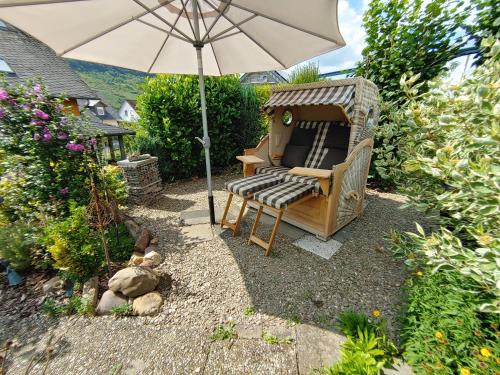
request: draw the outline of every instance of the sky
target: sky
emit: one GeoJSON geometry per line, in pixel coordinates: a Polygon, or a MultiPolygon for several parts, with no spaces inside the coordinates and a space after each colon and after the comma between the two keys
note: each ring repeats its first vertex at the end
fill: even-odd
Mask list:
{"type": "MultiPolygon", "coordinates": [[[[319,65],[320,72],[323,73],[345,69],[354,68],[357,62],[362,59],[362,51],[365,45],[365,39],[366,35],[363,28],[362,23],[363,14],[367,8],[370,0],[338,0],[338,14],[340,31],[347,45],[339,49],[322,55],[307,61],[303,63],[313,62],[319,65]]],[[[454,60],[457,66],[450,75],[450,81],[457,82],[462,78],[464,71],[467,76],[471,72],[470,61],[465,56],[454,60]]],[[[286,70],[285,73],[290,73],[294,67],[286,70]]]]}

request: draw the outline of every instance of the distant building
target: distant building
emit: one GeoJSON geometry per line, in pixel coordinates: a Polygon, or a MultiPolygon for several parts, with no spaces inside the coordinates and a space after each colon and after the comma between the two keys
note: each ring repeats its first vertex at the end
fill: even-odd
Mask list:
{"type": "Polygon", "coordinates": [[[122,121],[131,122],[136,122],[139,118],[139,116],[136,111],[136,100],[124,100],[120,109],[118,112],[119,117],[122,121]]]}
{"type": "Polygon", "coordinates": [[[101,100],[95,100],[91,99],[89,100],[78,100],[80,110],[86,109],[90,110],[93,114],[105,124],[110,125],[118,126],[120,118],[117,112],[111,107],[106,104],[101,100]]]}
{"type": "Polygon", "coordinates": [[[288,83],[287,79],[278,71],[265,71],[263,72],[255,72],[247,73],[243,74],[240,78],[240,82],[243,84],[261,85],[262,84],[271,84],[288,83]]]}
{"type": "Polygon", "coordinates": [[[136,134],[133,130],[117,127],[117,115],[112,113],[112,109],[104,104],[93,90],[89,88],[76,72],[71,69],[68,63],[45,44],[11,25],[0,20],[0,73],[3,73],[10,84],[23,84],[29,79],[41,79],[51,96],[66,96],[65,106],[67,110],[77,116],[85,115],[90,121],[91,130],[101,141],[105,148],[110,149],[109,158],[115,160],[114,150],[120,149],[120,158],[126,158],[124,146],[123,136],[136,134]]]}

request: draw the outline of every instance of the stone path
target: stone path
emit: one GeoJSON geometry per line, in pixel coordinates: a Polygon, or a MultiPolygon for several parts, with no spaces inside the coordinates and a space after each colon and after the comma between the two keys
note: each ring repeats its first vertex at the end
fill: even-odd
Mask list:
{"type": "MultiPolygon", "coordinates": [[[[48,337],[53,336],[54,348],[46,374],[111,374],[113,369],[121,369],[120,374],[201,374],[308,374],[313,370],[332,363],[338,359],[339,348],[344,337],[332,331],[304,324],[292,326],[240,325],[235,327],[238,338],[229,340],[209,342],[210,331],[193,327],[177,327],[159,324],[149,324],[147,320],[140,321],[133,318],[114,319],[109,317],[91,319],[75,317],[59,321],[42,318],[33,318],[25,323],[16,337],[21,346],[8,363],[7,374],[24,374],[33,356],[45,352],[48,337]],[[264,333],[283,339],[292,339],[289,344],[269,344],[261,338],[264,333]],[[52,325],[47,331],[43,328],[52,325]]],[[[46,362],[43,360],[32,369],[32,374],[42,373],[46,362]]]]}

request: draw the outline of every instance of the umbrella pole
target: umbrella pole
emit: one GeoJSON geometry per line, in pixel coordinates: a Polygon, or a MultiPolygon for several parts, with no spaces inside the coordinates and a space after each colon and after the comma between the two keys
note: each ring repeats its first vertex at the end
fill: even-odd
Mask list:
{"type": "Polygon", "coordinates": [[[212,189],[211,169],[210,156],[210,139],[208,134],[208,130],[206,108],[205,85],[203,71],[202,54],[201,50],[202,46],[195,46],[196,48],[198,65],[199,81],[200,94],[201,102],[202,118],[203,130],[203,137],[202,144],[204,148],[206,166],[207,180],[208,200],[210,216],[210,221],[211,225],[215,225],[215,218],[214,203],[212,189]]]}

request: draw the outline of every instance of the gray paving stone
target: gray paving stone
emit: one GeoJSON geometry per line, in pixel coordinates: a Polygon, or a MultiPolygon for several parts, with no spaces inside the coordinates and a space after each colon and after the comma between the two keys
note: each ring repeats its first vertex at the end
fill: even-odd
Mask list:
{"type": "Polygon", "coordinates": [[[305,250],[321,257],[328,260],[340,249],[343,244],[337,240],[331,239],[325,242],[319,239],[312,235],[307,235],[300,238],[293,243],[296,246],[305,250]]]}
{"type": "Polygon", "coordinates": [[[263,329],[262,331],[262,326],[258,325],[251,325],[237,324],[235,328],[239,339],[261,339],[262,337],[263,329]]]}
{"type": "Polygon", "coordinates": [[[179,245],[189,245],[213,240],[214,234],[212,228],[209,224],[195,224],[197,225],[192,225],[181,228],[179,238],[179,245]]]}
{"type": "Polygon", "coordinates": [[[396,359],[392,369],[388,369],[384,368],[383,371],[384,375],[414,375],[414,373],[410,366],[407,364],[398,359],[396,359]]]}
{"type": "MultiPolygon", "coordinates": [[[[204,209],[200,210],[192,210],[182,211],[180,214],[180,224],[184,226],[197,225],[202,224],[206,224],[210,223],[210,217],[208,209],[204,209]]],[[[231,206],[231,207],[228,213],[227,219],[231,221],[235,221],[239,211],[239,206],[231,206]]],[[[223,209],[215,206],[215,219],[217,223],[220,223],[223,213],[223,209]]]]}
{"type": "Polygon", "coordinates": [[[345,337],[334,332],[305,324],[301,324],[296,327],[296,341],[298,368],[300,374],[309,374],[312,370],[331,365],[340,359],[340,347],[345,337]]]}
{"type": "Polygon", "coordinates": [[[293,345],[269,345],[260,340],[252,339],[254,340],[242,340],[218,342],[212,344],[210,350],[209,356],[203,372],[206,375],[222,374],[226,375],[239,374],[266,375],[293,375],[297,374],[296,358],[293,345]]]}

